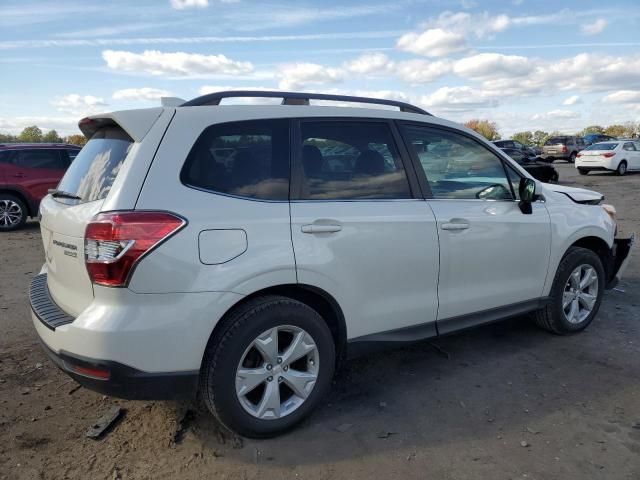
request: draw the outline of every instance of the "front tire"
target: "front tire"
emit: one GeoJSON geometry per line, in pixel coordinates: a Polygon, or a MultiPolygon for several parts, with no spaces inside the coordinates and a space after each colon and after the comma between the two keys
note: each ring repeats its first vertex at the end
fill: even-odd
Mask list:
{"type": "Polygon", "coordinates": [[[571,247],[560,263],[551,289],[549,303],[543,308],[533,313],[534,320],[541,328],[559,335],[564,335],[578,332],[586,328],[597,314],[601,303],[605,285],[605,273],[599,256],[591,250],[578,247],[571,247]]]}
{"type": "Polygon", "coordinates": [[[330,330],[321,316],[306,304],[285,297],[265,296],[250,301],[236,309],[226,320],[222,330],[210,343],[205,354],[200,379],[200,394],[210,412],[225,426],[243,436],[254,438],[273,437],[290,429],[312,412],[329,390],[335,367],[335,346],[330,330]]]}
{"type": "Polygon", "coordinates": [[[624,160],[620,162],[616,170],[616,174],[620,176],[624,176],[626,174],[627,170],[627,162],[624,160]]]}
{"type": "Polygon", "coordinates": [[[27,219],[28,214],[26,206],[21,199],[13,195],[6,193],[0,193],[0,231],[10,231],[15,230],[23,226],[27,219]]]}

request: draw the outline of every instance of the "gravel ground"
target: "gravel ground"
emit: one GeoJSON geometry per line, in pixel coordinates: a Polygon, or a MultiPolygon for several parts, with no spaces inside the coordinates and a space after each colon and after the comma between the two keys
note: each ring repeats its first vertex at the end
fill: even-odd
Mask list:
{"type": "MultiPolygon", "coordinates": [[[[28,283],[43,261],[38,225],[32,222],[24,230],[0,236],[0,320],[4,333],[0,341],[0,478],[17,479],[91,478],[96,479],[190,478],[268,479],[299,478],[322,479],[345,478],[534,479],[640,479],[640,277],[640,253],[633,260],[619,289],[607,293],[596,321],[582,334],[560,338],[541,331],[522,319],[516,319],[348,363],[335,382],[333,391],[322,408],[295,431],[271,441],[251,441],[225,434],[206,414],[194,414],[189,404],[165,402],[136,402],[113,399],[79,388],[43,355],[30,319],[26,293],[28,283]],[[105,437],[96,441],[85,437],[86,430],[113,404],[124,408],[125,415],[105,437]]],[[[622,232],[640,231],[640,173],[620,178],[606,173],[579,177],[572,167],[562,162],[557,165],[562,183],[596,189],[617,207],[622,232]]]]}

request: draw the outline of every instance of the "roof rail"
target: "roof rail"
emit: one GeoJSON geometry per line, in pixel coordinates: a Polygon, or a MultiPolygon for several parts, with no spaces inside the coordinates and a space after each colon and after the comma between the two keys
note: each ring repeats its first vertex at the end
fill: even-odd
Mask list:
{"type": "Polygon", "coordinates": [[[311,100],[321,100],[345,102],[376,104],[397,107],[403,112],[427,115],[432,115],[424,110],[408,103],[393,100],[354,96],[313,93],[270,91],[239,90],[237,91],[228,91],[216,92],[204,95],[183,103],[180,107],[196,106],[219,105],[221,100],[225,98],[241,97],[262,98],[282,98],[282,105],[309,105],[311,100]]]}

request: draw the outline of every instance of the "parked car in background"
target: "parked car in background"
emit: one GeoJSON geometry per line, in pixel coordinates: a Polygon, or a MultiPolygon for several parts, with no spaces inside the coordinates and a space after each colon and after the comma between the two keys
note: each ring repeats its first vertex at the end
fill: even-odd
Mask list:
{"type": "Polygon", "coordinates": [[[534,157],[539,154],[531,147],[525,145],[517,141],[513,140],[499,140],[492,142],[499,148],[504,149],[508,149],[517,150],[521,152],[528,157],[534,157]]]}
{"type": "Polygon", "coordinates": [[[514,149],[504,148],[501,150],[505,153],[529,173],[535,178],[545,183],[558,182],[559,178],[558,171],[549,163],[541,161],[535,157],[527,157],[522,151],[514,149]]]}
{"type": "Polygon", "coordinates": [[[157,399],[181,396],[198,397],[222,424],[245,437],[270,437],[292,428],[321,404],[341,360],[376,346],[418,341],[513,316],[531,314],[539,326],[558,335],[584,330],[595,319],[605,290],[616,283],[627,261],[632,239],[616,239],[614,211],[597,192],[539,182],[475,131],[431,115],[414,105],[389,100],[289,92],[230,92],[211,93],[176,106],[96,115],[79,123],[88,141],[58,186],[41,204],[41,229],[46,261],[29,290],[34,327],[52,361],[85,387],[118,397],[157,399]],[[281,105],[219,107],[220,100],[234,96],[281,98],[281,105]],[[393,105],[400,111],[308,105],[314,100],[393,105]]]}
{"type": "Polygon", "coordinates": [[[618,138],[608,135],[602,134],[593,133],[595,134],[588,134],[583,137],[584,141],[587,146],[597,143],[608,141],[614,141],[618,138]]]}
{"type": "Polygon", "coordinates": [[[81,148],[74,145],[37,143],[39,144],[0,144],[0,231],[7,231],[16,229],[24,224],[28,217],[37,217],[40,200],[47,194],[49,189],[56,187],[70,164],[77,155],[81,148]]]}
{"type": "Polygon", "coordinates": [[[633,141],[615,141],[603,142],[591,145],[578,154],[575,165],[581,175],[585,175],[592,171],[613,171],[620,175],[625,175],[627,171],[640,170],[640,141],[633,141]]]}
{"type": "Polygon", "coordinates": [[[546,141],[543,147],[541,158],[547,161],[553,162],[555,160],[566,160],[570,163],[574,163],[578,153],[586,147],[585,143],[582,137],[572,136],[553,136],[546,141]]]}

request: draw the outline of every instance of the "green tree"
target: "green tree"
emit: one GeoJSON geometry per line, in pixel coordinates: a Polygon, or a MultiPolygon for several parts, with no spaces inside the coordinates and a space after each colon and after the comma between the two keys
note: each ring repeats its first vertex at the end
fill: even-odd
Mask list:
{"type": "Polygon", "coordinates": [[[538,146],[542,146],[546,141],[549,137],[549,133],[540,130],[536,130],[533,134],[533,143],[538,146]]]}
{"type": "Polygon", "coordinates": [[[10,134],[6,134],[0,133],[0,143],[9,143],[16,142],[17,140],[16,136],[10,134]]]}
{"type": "Polygon", "coordinates": [[[512,135],[511,139],[517,141],[525,145],[532,145],[533,143],[533,133],[530,131],[525,131],[521,132],[518,132],[512,135]]]}
{"type": "Polygon", "coordinates": [[[500,139],[500,135],[498,131],[497,123],[488,120],[478,119],[473,119],[464,123],[465,126],[475,131],[489,140],[492,141],[500,139]]]}
{"type": "Polygon", "coordinates": [[[592,134],[603,134],[604,132],[604,128],[598,125],[592,125],[583,129],[580,135],[585,136],[583,135],[592,134]]]}
{"type": "Polygon", "coordinates": [[[62,138],[58,135],[57,131],[52,129],[45,134],[43,135],[42,140],[43,142],[52,143],[60,143],[62,142],[62,138]]]}
{"type": "Polygon", "coordinates": [[[23,129],[21,133],[19,134],[18,139],[21,142],[35,143],[42,142],[43,136],[42,131],[39,127],[35,126],[30,126],[23,129]]]}
{"type": "Polygon", "coordinates": [[[68,136],[64,138],[64,142],[70,144],[76,145],[83,146],[86,144],[87,140],[85,136],[80,134],[74,134],[68,136]]]}

